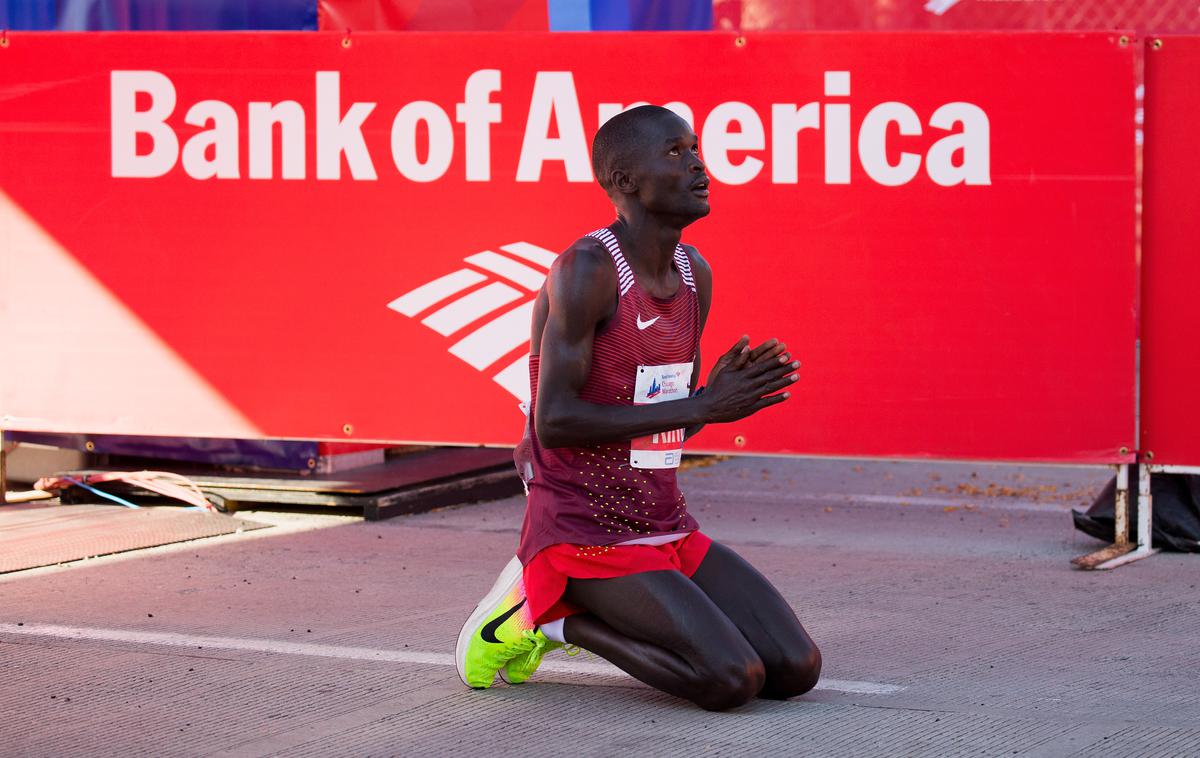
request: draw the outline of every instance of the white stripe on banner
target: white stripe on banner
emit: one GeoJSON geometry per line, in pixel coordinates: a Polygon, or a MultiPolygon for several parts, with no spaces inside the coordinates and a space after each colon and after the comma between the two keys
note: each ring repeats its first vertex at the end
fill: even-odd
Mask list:
{"type": "Polygon", "coordinates": [[[442,335],[447,336],[457,331],[501,307],[521,298],[524,294],[518,290],[503,283],[493,282],[487,286],[472,292],[452,302],[423,319],[422,323],[442,335]]]}
{"type": "Polygon", "coordinates": [[[530,301],[491,321],[469,334],[450,348],[449,352],[480,371],[520,346],[529,342],[533,312],[535,301],[530,301]]]}
{"type": "Polygon", "coordinates": [[[512,363],[493,377],[494,381],[522,402],[528,403],[530,399],[531,385],[530,387],[529,365],[530,355],[526,354],[512,363]]]}
{"type": "MultiPolygon", "coordinates": [[[[175,633],[74,627],[46,624],[26,623],[19,626],[13,623],[0,623],[0,634],[130,643],[187,648],[219,649],[357,660],[444,666],[455,666],[454,655],[447,653],[380,649],[292,642],[264,639],[201,636],[175,633]]],[[[545,660],[539,670],[561,673],[592,675],[632,680],[628,675],[605,661],[545,660]]],[[[888,694],[902,691],[904,686],[870,682],[822,679],[816,689],[862,694],[888,694]]]]}
{"type": "Polygon", "coordinates": [[[549,269],[558,256],[554,252],[526,242],[516,242],[511,244],[500,246],[500,249],[549,269]]]}
{"type": "Polygon", "coordinates": [[[466,262],[511,280],[532,291],[536,291],[540,289],[545,279],[545,274],[518,262],[490,251],[485,251],[465,258],[466,262]]]}
{"type": "Polygon", "coordinates": [[[456,293],[485,280],[486,276],[467,269],[462,269],[434,280],[413,290],[389,303],[388,307],[410,317],[456,293]]]}

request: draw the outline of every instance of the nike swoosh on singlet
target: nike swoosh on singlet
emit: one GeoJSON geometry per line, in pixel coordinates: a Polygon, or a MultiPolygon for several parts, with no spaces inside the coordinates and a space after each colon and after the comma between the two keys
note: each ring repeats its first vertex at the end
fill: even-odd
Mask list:
{"type": "Polygon", "coordinates": [[[643,330],[649,327],[655,323],[660,317],[656,317],[647,321],[643,322],[643,321],[639,313],[637,316],[637,325],[639,330],[643,330]]]}
{"type": "Polygon", "coordinates": [[[524,597],[519,603],[483,627],[480,633],[481,638],[485,641],[490,643],[501,644],[500,640],[496,638],[495,634],[499,627],[521,608],[525,604],[526,600],[524,597]]]}

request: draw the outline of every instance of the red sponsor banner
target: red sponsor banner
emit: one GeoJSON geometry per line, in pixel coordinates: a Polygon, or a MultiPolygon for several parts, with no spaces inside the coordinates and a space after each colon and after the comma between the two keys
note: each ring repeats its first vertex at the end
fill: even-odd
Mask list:
{"type": "Polygon", "coordinates": [[[3,250],[6,356],[23,356],[0,387],[0,409],[9,428],[157,434],[512,444],[521,433],[530,304],[556,251],[612,219],[612,207],[591,178],[587,144],[601,121],[638,100],[667,104],[694,123],[712,178],[712,214],[684,232],[715,269],[715,303],[702,348],[709,363],[741,334],[782,337],[805,364],[793,400],[743,422],[710,427],[688,449],[777,453],[1102,462],[1126,460],[1134,442],[1135,263],[1134,258],[1133,52],[1113,34],[604,34],[317,34],[206,34],[8,35],[0,123],[0,225],[12,243],[3,250]]]}
{"type": "Polygon", "coordinates": [[[1153,463],[1200,466],[1200,394],[1196,391],[1200,370],[1200,354],[1195,347],[1195,335],[1200,333],[1200,315],[1196,291],[1200,283],[1200,183],[1200,152],[1196,148],[1196,126],[1200,121],[1200,97],[1195,88],[1195,73],[1200,70],[1200,37],[1162,36],[1149,38],[1145,61],[1145,116],[1141,347],[1141,451],[1153,463]]]}

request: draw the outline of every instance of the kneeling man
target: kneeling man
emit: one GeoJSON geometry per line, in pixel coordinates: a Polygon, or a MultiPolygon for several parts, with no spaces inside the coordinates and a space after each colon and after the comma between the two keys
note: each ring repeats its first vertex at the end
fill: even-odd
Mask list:
{"type": "Polygon", "coordinates": [[[460,631],[456,658],[461,679],[472,688],[490,687],[497,672],[510,684],[526,681],[547,651],[567,643],[592,651],[647,684],[713,710],[735,707],[755,697],[788,698],[813,689],[821,671],[821,653],[777,590],[743,558],[700,532],[675,481],[684,440],[707,423],[736,421],[787,399],[799,365],[775,339],[751,350],[745,336],[717,361],[700,390],[700,339],[711,302],[712,272],[694,248],[679,243],[683,227],[709,214],[709,183],[693,129],[674,113],[656,106],[641,106],[618,115],[603,125],[593,141],[593,164],[598,181],[617,209],[618,220],[579,239],[557,259],[534,307],[530,366],[532,422],[517,455],[529,493],[518,553],[460,631]]]}

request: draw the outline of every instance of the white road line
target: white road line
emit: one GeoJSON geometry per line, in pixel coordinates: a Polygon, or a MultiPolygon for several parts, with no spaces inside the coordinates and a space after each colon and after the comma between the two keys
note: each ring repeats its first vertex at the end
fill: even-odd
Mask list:
{"type": "Polygon", "coordinates": [[[545,274],[514,260],[490,251],[484,251],[465,258],[466,262],[511,280],[534,292],[540,289],[545,279],[545,274]]]}
{"type": "Polygon", "coordinates": [[[822,679],[817,682],[816,690],[836,691],[855,694],[890,694],[902,691],[906,688],[899,685],[850,680],[822,679]]]}
{"type": "Polygon", "coordinates": [[[966,505],[995,509],[1053,512],[1054,507],[1065,508],[1075,504],[1067,502],[1041,503],[1026,500],[998,498],[981,501],[969,496],[938,498],[836,493],[766,492],[750,490],[722,491],[706,490],[697,494],[707,498],[726,498],[738,500],[784,500],[802,502],[820,501],[825,502],[831,501],[848,505],[864,503],[871,504],[913,505],[961,508],[966,505]]]}
{"type": "Polygon", "coordinates": [[[518,347],[529,342],[530,336],[530,327],[535,301],[531,300],[496,318],[470,333],[448,349],[450,353],[463,360],[474,368],[482,370],[518,347]]]}
{"type": "Polygon", "coordinates": [[[522,297],[523,293],[516,289],[500,282],[492,282],[486,286],[461,297],[440,308],[422,320],[423,324],[444,336],[448,336],[488,314],[522,297]]]}
{"type": "Polygon", "coordinates": [[[388,307],[410,317],[450,296],[487,279],[483,274],[467,269],[461,269],[427,283],[397,298],[388,304],[388,307]]]}
{"type": "MultiPolygon", "coordinates": [[[[6,634],[65,639],[119,642],[196,649],[202,647],[207,650],[218,649],[331,658],[426,665],[453,666],[455,662],[453,654],[415,651],[385,650],[372,648],[289,642],[276,640],[204,636],[164,632],[145,632],[130,630],[92,628],[33,623],[0,623],[0,634],[6,634]]],[[[581,674],[614,678],[630,678],[626,674],[610,664],[601,661],[545,660],[540,669],[556,673],[581,674]]],[[[858,681],[821,679],[816,689],[857,694],[888,694],[902,691],[904,687],[897,685],[858,681]]]]}
{"type": "Polygon", "coordinates": [[[516,242],[511,244],[499,246],[501,250],[533,262],[549,269],[557,257],[557,253],[526,242],[516,242]]]}

